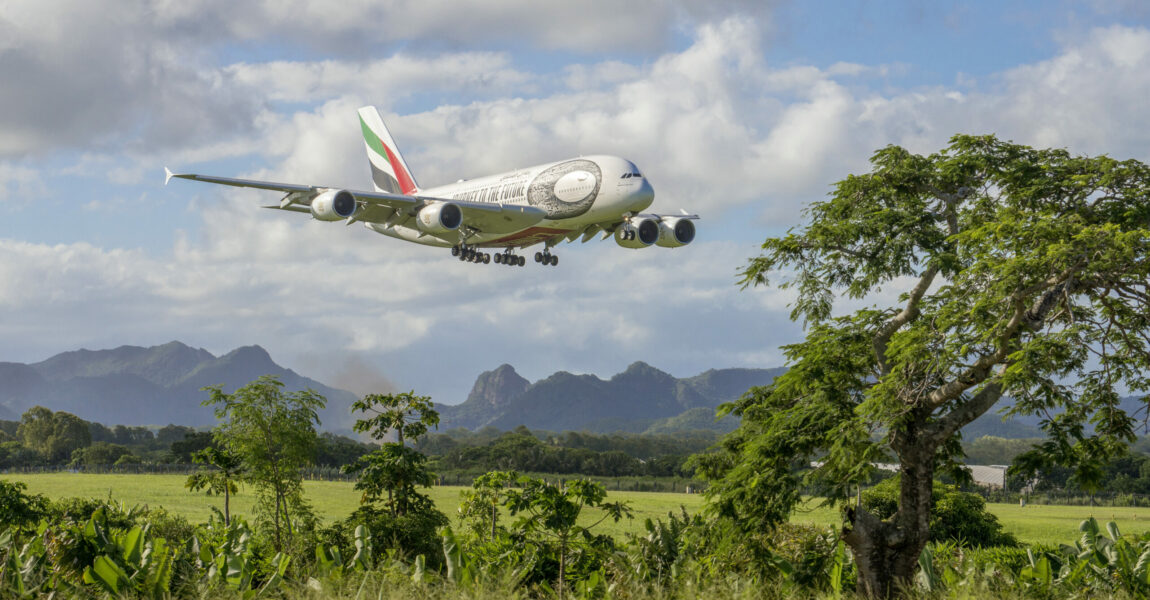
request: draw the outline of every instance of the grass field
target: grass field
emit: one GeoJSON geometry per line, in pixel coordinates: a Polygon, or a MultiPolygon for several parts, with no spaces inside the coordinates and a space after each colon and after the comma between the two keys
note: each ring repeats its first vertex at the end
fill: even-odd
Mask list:
{"type": "MultiPolygon", "coordinates": [[[[54,498],[71,497],[109,498],[131,505],[138,504],[163,508],[197,522],[206,521],[213,505],[222,509],[222,499],[189,492],[183,487],[184,475],[136,475],[53,473],[49,474],[4,474],[0,478],[27,483],[30,492],[54,498]]],[[[1116,521],[1123,533],[1141,533],[1150,531],[1150,508],[1051,506],[1039,505],[989,504],[989,508],[1009,531],[1026,543],[1068,543],[1078,537],[1078,524],[1092,515],[1101,522],[1116,521]]],[[[616,524],[606,522],[597,531],[617,536],[641,532],[644,519],[663,517],[682,506],[692,513],[702,507],[703,497],[696,494],[633,492],[609,492],[608,501],[625,500],[632,506],[634,519],[616,524]]],[[[306,481],[305,494],[323,521],[329,522],[346,517],[358,506],[359,494],[349,482],[306,481]]],[[[812,501],[795,513],[792,521],[825,526],[838,525],[838,510],[819,506],[812,501]]],[[[432,488],[430,494],[440,509],[454,519],[463,487],[445,486],[432,488]]],[[[241,490],[240,494],[232,499],[232,512],[238,514],[250,514],[254,497],[250,490],[241,490]]],[[[587,519],[598,518],[587,514],[587,519]]]]}

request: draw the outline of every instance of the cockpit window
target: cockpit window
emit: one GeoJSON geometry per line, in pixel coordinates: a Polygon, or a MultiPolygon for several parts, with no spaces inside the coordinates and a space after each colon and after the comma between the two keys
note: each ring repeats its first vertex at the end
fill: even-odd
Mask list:
{"type": "Polygon", "coordinates": [[[642,177],[642,175],[638,172],[633,172],[632,174],[631,172],[631,176],[638,178],[642,177]]]}
{"type": "Polygon", "coordinates": [[[632,173],[624,173],[621,178],[624,179],[626,179],[632,177],[632,173]]]}
{"type": "Polygon", "coordinates": [[[635,178],[640,178],[643,176],[638,172],[628,172],[630,173],[626,173],[621,176],[622,179],[635,178]]]}

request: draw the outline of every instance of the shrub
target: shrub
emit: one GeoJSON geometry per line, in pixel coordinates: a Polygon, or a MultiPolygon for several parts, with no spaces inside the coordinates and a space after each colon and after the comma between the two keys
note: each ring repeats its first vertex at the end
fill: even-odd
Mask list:
{"type": "Polygon", "coordinates": [[[29,495],[25,493],[27,486],[21,482],[12,482],[5,480],[0,480],[0,526],[13,526],[19,528],[31,527],[46,514],[48,503],[44,497],[39,495],[29,495]]]}
{"type": "MultiPolygon", "coordinates": [[[[960,491],[954,486],[942,484],[936,481],[933,485],[931,503],[930,539],[935,542],[952,541],[967,547],[1017,546],[1018,542],[1011,534],[1004,532],[996,516],[986,510],[985,502],[980,495],[960,491]]],[[[900,478],[896,476],[886,480],[863,492],[862,505],[881,519],[887,519],[897,511],[898,505],[900,478]]]]}
{"type": "Polygon", "coordinates": [[[393,549],[398,555],[410,560],[422,554],[425,558],[427,567],[436,570],[442,567],[444,560],[441,541],[437,533],[438,529],[449,524],[448,517],[435,510],[409,513],[404,515],[392,515],[388,510],[371,506],[362,506],[342,522],[341,531],[324,530],[323,541],[339,547],[344,556],[355,555],[351,544],[356,526],[365,525],[370,533],[376,553],[380,554],[393,549]]]}

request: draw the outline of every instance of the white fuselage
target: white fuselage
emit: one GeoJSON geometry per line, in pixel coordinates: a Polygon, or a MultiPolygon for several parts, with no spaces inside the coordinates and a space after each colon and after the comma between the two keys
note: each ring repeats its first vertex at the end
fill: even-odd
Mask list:
{"type": "MultiPolygon", "coordinates": [[[[584,232],[590,225],[616,223],[629,214],[637,214],[651,205],[654,198],[653,188],[635,165],[626,159],[612,156],[597,155],[555,162],[504,173],[467,180],[419,191],[417,196],[449,201],[453,200],[509,206],[522,205],[537,207],[546,211],[547,216],[535,225],[516,231],[495,233],[487,232],[474,233],[467,241],[472,246],[507,248],[522,247],[584,232]]],[[[365,226],[381,234],[422,244],[447,247],[459,243],[461,232],[454,231],[447,235],[428,235],[407,222],[390,225],[368,222],[365,226]]]]}

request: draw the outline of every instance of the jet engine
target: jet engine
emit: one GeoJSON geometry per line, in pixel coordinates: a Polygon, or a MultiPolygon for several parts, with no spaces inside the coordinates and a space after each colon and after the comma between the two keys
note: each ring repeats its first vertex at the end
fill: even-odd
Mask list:
{"type": "Polygon", "coordinates": [[[659,222],[659,236],[657,244],[663,247],[677,247],[684,246],[692,242],[695,236],[695,226],[691,219],[680,217],[663,217],[659,222]]]}
{"type": "Polygon", "coordinates": [[[317,195],[312,201],[310,207],[311,213],[315,219],[323,221],[337,221],[346,219],[352,216],[358,208],[358,204],[352,194],[345,190],[330,190],[317,195]]]}
{"type": "Polygon", "coordinates": [[[443,234],[458,229],[462,222],[462,211],[458,205],[447,202],[437,202],[424,206],[416,215],[416,223],[420,231],[430,234],[443,234]]]}
{"type": "Polygon", "coordinates": [[[649,218],[634,218],[629,221],[623,223],[616,228],[614,237],[618,245],[627,248],[636,249],[648,247],[660,240],[660,223],[657,219],[649,218]]]}

